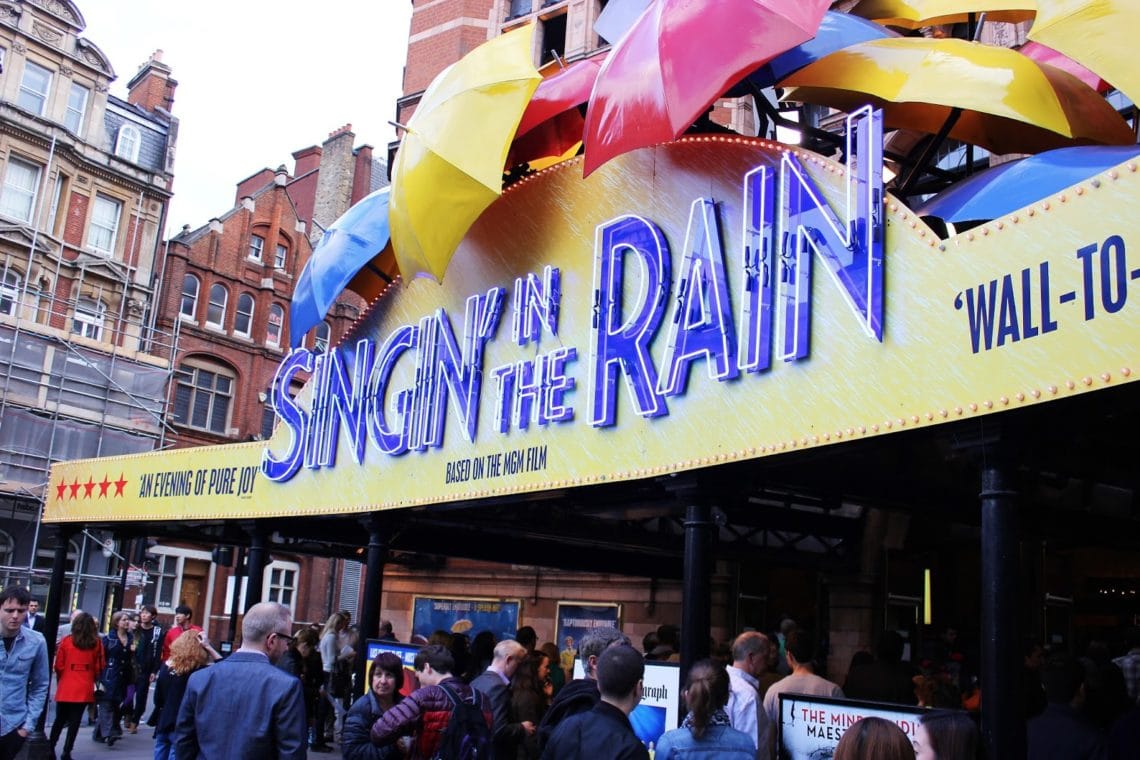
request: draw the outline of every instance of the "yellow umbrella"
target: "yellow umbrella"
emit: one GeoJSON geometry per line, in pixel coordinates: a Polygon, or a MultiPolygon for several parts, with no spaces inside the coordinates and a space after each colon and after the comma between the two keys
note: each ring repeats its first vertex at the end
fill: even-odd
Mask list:
{"type": "Polygon", "coordinates": [[[851,45],[802,69],[780,82],[780,86],[793,88],[785,93],[784,100],[818,104],[849,111],[868,103],[884,109],[884,124],[891,128],[914,129],[985,147],[996,153],[1029,153],[1079,144],[1126,144],[1136,141],[1130,127],[1102,97],[1071,74],[1035,62],[1015,50],[952,39],[890,38],[851,45]]]}
{"type": "Polygon", "coordinates": [[[860,0],[850,11],[850,13],[888,25],[914,29],[921,27],[941,24],[964,23],[986,12],[986,19],[992,21],[1020,22],[1033,18],[1037,5],[1037,0],[860,0]]]}
{"type": "Polygon", "coordinates": [[[425,271],[440,280],[458,244],[476,219],[501,194],[503,169],[507,153],[524,110],[541,78],[533,62],[533,24],[487,41],[439,74],[426,90],[406,128],[393,168],[389,216],[393,248],[401,272],[406,278],[425,271]]]}
{"type": "Polygon", "coordinates": [[[1135,103],[1140,103],[1140,69],[1137,65],[1131,37],[1140,29],[1140,3],[1135,0],[1038,0],[1038,15],[1029,32],[1030,39],[1059,51],[1092,71],[1127,95],[1135,103]]]}

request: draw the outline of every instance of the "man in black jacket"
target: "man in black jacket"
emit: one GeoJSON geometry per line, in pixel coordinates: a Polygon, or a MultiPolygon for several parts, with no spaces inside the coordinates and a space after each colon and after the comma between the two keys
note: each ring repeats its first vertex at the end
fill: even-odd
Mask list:
{"type": "Polygon", "coordinates": [[[645,745],[634,732],[628,716],[641,701],[643,690],[644,660],[638,652],[627,644],[607,648],[597,659],[597,678],[600,700],[592,709],[564,720],[553,733],[542,755],[542,760],[649,760],[649,754],[645,745]]]}
{"type": "Polygon", "coordinates": [[[511,722],[509,717],[511,703],[510,682],[519,665],[529,655],[527,650],[518,640],[506,639],[495,645],[492,662],[486,670],[471,682],[471,687],[489,697],[493,712],[493,738],[495,758],[499,760],[511,760],[516,757],[519,745],[536,731],[536,726],[531,721],[511,722]]]}
{"type": "Polygon", "coordinates": [[[130,733],[137,733],[138,724],[142,721],[147,705],[150,686],[155,680],[161,663],[161,653],[165,630],[156,621],[157,611],[154,605],[145,604],[139,609],[139,626],[135,634],[137,643],[135,652],[136,676],[135,702],[133,714],[127,717],[127,728],[130,733]]]}
{"type": "Polygon", "coordinates": [[[541,721],[538,730],[540,750],[544,748],[558,725],[568,717],[591,710],[599,701],[600,697],[596,679],[596,669],[599,656],[608,648],[615,645],[630,645],[629,638],[614,628],[594,628],[582,637],[577,655],[582,659],[584,678],[569,681],[557,694],[541,721]]]}

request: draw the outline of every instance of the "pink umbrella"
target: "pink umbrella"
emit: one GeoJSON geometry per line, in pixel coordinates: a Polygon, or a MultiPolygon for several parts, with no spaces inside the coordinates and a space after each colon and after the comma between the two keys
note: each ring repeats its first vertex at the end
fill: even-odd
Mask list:
{"type": "Polygon", "coordinates": [[[508,156],[507,167],[538,159],[562,155],[583,140],[584,120],[578,108],[587,102],[598,73],[605,59],[605,55],[597,55],[574,63],[540,83],[524,113],[508,156]]]}
{"type": "Polygon", "coordinates": [[[1112,85],[1090,70],[1063,54],[1045,45],[1030,40],[1019,48],[1020,52],[1036,62],[1048,64],[1071,74],[1102,94],[1112,89],[1112,85]]]}
{"type": "Polygon", "coordinates": [[[610,158],[630,150],[676,139],[732,85],[779,54],[813,38],[830,4],[827,0],[655,0],[612,49],[595,82],[586,117],[584,172],[586,176],[610,158]]]}

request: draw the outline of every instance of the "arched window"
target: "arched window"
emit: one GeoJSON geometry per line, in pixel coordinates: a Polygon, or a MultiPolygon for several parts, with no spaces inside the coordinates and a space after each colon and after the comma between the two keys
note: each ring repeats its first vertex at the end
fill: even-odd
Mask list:
{"type": "Polygon", "coordinates": [[[141,143],[141,134],[137,127],[129,124],[124,124],[119,127],[114,151],[115,155],[128,161],[133,162],[137,162],[141,143]]]}
{"type": "Polygon", "coordinates": [[[0,314],[7,315],[15,315],[19,304],[21,279],[18,273],[9,269],[5,269],[0,277],[0,314]]]}
{"type": "Polygon", "coordinates": [[[224,285],[216,282],[211,288],[206,321],[207,325],[219,328],[223,328],[228,297],[228,293],[224,285]]]}
{"type": "Polygon", "coordinates": [[[234,329],[234,333],[245,337],[250,336],[254,313],[255,305],[253,296],[247,293],[242,293],[238,299],[235,318],[234,329]]]}
{"type": "Polygon", "coordinates": [[[283,329],[284,313],[284,309],[279,305],[275,303],[270,306],[267,324],[267,332],[266,343],[270,346],[277,347],[281,345],[281,338],[283,329]]]}
{"type": "Polygon", "coordinates": [[[192,274],[186,274],[184,277],[181,295],[180,316],[191,320],[195,320],[200,288],[200,283],[197,277],[192,274]]]}
{"type": "Polygon", "coordinates": [[[327,351],[329,347],[331,329],[328,323],[323,321],[315,327],[314,351],[318,353],[322,353],[327,351]]]}
{"type": "MultiPolygon", "coordinates": [[[[32,595],[40,601],[42,610],[48,602],[50,580],[54,559],[55,545],[49,539],[37,549],[33,567],[38,571],[33,575],[29,588],[32,595]]],[[[72,539],[68,543],[65,565],[65,582],[60,607],[61,616],[75,608],[77,603],[76,588],[79,580],[77,571],[80,552],[78,541],[72,539]]]]}
{"type": "Polygon", "coordinates": [[[173,420],[179,424],[224,435],[228,432],[233,392],[236,376],[230,368],[217,362],[199,358],[189,359],[180,365],[176,374],[176,385],[173,409],[173,420]]]}
{"type": "Polygon", "coordinates": [[[101,302],[88,298],[80,298],[75,307],[72,329],[72,333],[96,340],[102,340],[105,317],[105,306],[101,302]]]}

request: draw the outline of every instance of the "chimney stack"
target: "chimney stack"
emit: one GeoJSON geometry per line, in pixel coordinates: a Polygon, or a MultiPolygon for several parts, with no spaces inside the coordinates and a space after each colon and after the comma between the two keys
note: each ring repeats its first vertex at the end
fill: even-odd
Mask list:
{"type": "Polygon", "coordinates": [[[155,114],[172,114],[174,95],[178,83],[171,77],[172,69],[162,62],[163,50],[156,50],[128,83],[128,102],[155,114]]]}

